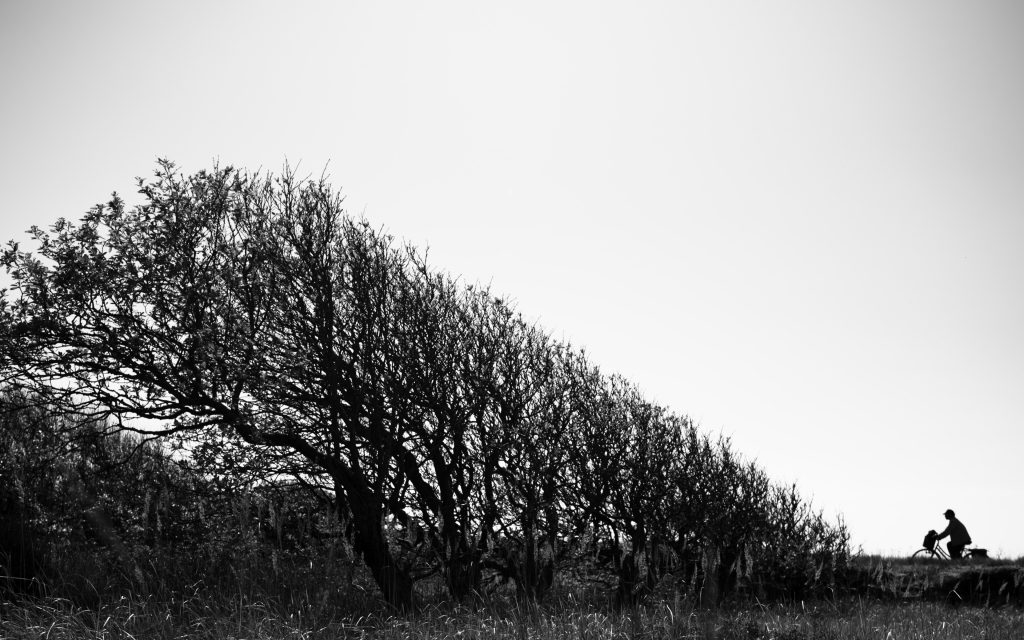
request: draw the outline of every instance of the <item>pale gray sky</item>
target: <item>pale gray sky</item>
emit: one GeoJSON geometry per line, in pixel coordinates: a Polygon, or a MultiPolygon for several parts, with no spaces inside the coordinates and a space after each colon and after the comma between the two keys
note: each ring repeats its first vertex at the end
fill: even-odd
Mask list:
{"type": "Polygon", "coordinates": [[[794,481],[826,511],[844,513],[858,543],[868,552],[909,553],[949,506],[957,510],[979,545],[1012,557],[1024,555],[1021,464],[1024,443],[1024,4],[1015,1],[595,2],[56,2],[5,0],[0,9],[0,239],[17,238],[27,226],[80,215],[115,189],[133,201],[133,177],[152,173],[156,156],[170,157],[190,172],[220,162],[278,170],[286,160],[317,176],[325,167],[353,210],[417,245],[430,246],[434,265],[507,294],[551,332],[587,348],[596,362],[637,382],[653,399],[696,418],[708,431],[725,433],[780,480],[794,481]]]}

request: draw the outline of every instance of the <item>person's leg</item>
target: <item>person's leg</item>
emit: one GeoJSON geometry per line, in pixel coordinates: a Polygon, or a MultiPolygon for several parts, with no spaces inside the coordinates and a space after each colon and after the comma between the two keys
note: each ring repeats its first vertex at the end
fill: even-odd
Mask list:
{"type": "Polygon", "coordinates": [[[966,545],[954,545],[951,541],[947,546],[949,553],[951,559],[961,559],[963,550],[966,545]]]}

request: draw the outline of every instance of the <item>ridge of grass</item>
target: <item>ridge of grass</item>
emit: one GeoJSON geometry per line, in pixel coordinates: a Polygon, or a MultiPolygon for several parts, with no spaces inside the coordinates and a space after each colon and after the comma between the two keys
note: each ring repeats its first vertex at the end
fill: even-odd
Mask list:
{"type": "Polygon", "coordinates": [[[14,640],[75,638],[84,640],[116,638],[175,638],[256,640],[360,638],[388,640],[449,639],[625,639],[806,640],[886,639],[913,638],[921,640],[1018,640],[1024,633],[1024,612],[1016,608],[955,608],[935,603],[889,603],[852,598],[830,603],[798,603],[703,611],[660,603],[621,612],[606,612],[580,603],[560,603],[553,606],[528,606],[513,602],[481,609],[428,607],[416,613],[398,616],[380,612],[357,616],[335,616],[329,611],[304,610],[286,611],[266,602],[229,599],[162,602],[128,595],[89,610],[62,599],[37,599],[17,605],[6,603],[0,606],[0,636],[14,640]]]}
{"type": "Polygon", "coordinates": [[[832,600],[780,603],[732,603],[715,610],[702,610],[668,590],[665,597],[631,609],[616,611],[606,600],[565,589],[540,605],[518,601],[510,592],[473,607],[451,604],[438,594],[412,614],[396,614],[384,608],[370,592],[359,588],[361,579],[342,581],[338,575],[307,576],[306,589],[296,589],[300,576],[255,569],[237,572],[237,583],[196,583],[185,588],[169,584],[147,595],[137,589],[100,589],[80,598],[70,591],[0,603],[0,638],[19,640],[50,638],[101,639],[122,638],[250,640],[363,638],[373,640],[479,639],[552,640],[566,638],[594,639],[833,640],[873,639],[886,640],[1019,640],[1024,637],[1024,606],[948,596],[966,576],[1010,575],[1024,586],[1024,564],[998,560],[959,563],[901,558],[859,557],[853,562],[849,586],[832,600]],[[870,587],[860,592],[856,580],[870,580],[870,587]]]}

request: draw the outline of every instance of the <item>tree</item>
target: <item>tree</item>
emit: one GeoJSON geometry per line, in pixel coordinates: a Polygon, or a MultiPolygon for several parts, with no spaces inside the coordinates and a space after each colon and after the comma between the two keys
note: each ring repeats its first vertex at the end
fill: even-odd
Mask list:
{"type": "Polygon", "coordinates": [[[393,282],[402,278],[405,262],[388,237],[342,215],[341,198],[323,182],[299,181],[289,172],[278,178],[251,176],[227,167],[185,177],[165,160],[151,182],[138,182],[146,203],[128,211],[120,197],[92,210],[76,225],[61,219],[49,233],[33,229],[38,248],[35,254],[10,246],[3,260],[15,283],[3,324],[8,370],[22,384],[47,397],[68,414],[105,422],[111,431],[129,430],[156,436],[220,429],[255,449],[275,451],[278,459],[298,464],[332,480],[339,503],[352,515],[355,549],[362,556],[387,600],[398,607],[411,605],[412,579],[390,550],[384,526],[400,476],[416,469],[402,464],[408,452],[399,421],[382,398],[380,383],[392,344],[393,282]]]}
{"type": "Polygon", "coordinates": [[[424,255],[343,212],[342,198],[323,181],[300,180],[288,171],[277,177],[218,167],[187,176],[163,160],[152,180],[138,182],[144,202],[130,210],[119,197],[90,210],[78,224],[61,220],[48,232],[33,227],[34,253],[11,243],[2,258],[14,286],[0,297],[0,380],[17,384],[60,413],[68,429],[87,424],[101,435],[134,432],[144,439],[171,436],[196,464],[209,464],[237,477],[268,481],[288,476],[334,501],[331,508],[389,604],[410,607],[415,580],[440,571],[454,599],[478,593],[487,566],[515,580],[522,595],[539,599],[553,582],[559,560],[567,553],[606,547],[614,558],[620,601],[628,604],[650,591],[674,562],[714,548],[729,570],[746,557],[806,577],[809,566],[842,556],[846,533],[809,514],[802,500],[772,490],[761,471],[734,458],[726,445],[698,437],[692,422],[646,400],[634,385],[618,376],[603,377],[581,352],[554,340],[485,288],[467,287],[429,267],[424,255]],[[781,525],[786,525],[779,554],[766,550],[781,525]]]}

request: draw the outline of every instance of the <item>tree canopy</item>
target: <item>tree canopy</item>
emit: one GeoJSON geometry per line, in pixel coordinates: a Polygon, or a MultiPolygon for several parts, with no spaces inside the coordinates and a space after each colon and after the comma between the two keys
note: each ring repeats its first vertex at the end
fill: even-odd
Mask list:
{"type": "Polygon", "coordinates": [[[71,418],[100,424],[106,431],[176,439],[186,451],[228,469],[246,467],[268,480],[288,475],[327,492],[387,602],[408,607],[416,579],[440,572],[453,598],[471,597],[489,570],[511,578],[528,597],[542,598],[560,567],[606,555],[614,568],[620,599],[631,600],[650,590],[666,571],[688,571],[691,580],[733,583],[751,574],[755,562],[810,585],[846,554],[846,528],[827,523],[790,490],[772,485],[760,469],[733,454],[727,441],[709,439],[686,417],[650,403],[630,381],[603,374],[581,350],[553,338],[484,287],[465,284],[429,265],[424,253],[345,213],[342,198],[325,180],[302,180],[289,170],[277,176],[219,167],[186,176],[163,160],[151,180],[138,180],[142,203],[129,208],[119,196],[92,209],[79,222],[59,221],[48,232],[34,227],[32,251],[10,243],[2,259],[13,283],[0,302],[0,364],[6,381],[30,391],[71,418]]]}

